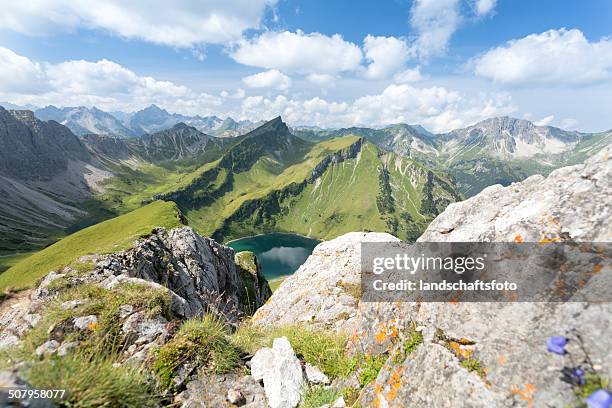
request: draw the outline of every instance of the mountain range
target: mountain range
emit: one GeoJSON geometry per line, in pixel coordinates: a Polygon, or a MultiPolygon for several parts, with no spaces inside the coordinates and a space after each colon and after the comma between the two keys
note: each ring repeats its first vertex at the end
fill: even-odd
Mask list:
{"type": "MultiPolygon", "coordinates": [[[[0,254],[43,247],[67,233],[138,208],[155,200],[174,201],[190,225],[202,233],[222,241],[253,234],[275,231],[293,232],[323,239],[331,238],[353,230],[387,231],[406,240],[414,240],[447,205],[474,194],[493,184],[508,184],[536,173],[546,174],[561,166],[577,163],[611,142],[612,132],[589,134],[536,125],[528,121],[504,117],[489,119],[466,128],[436,135],[417,125],[400,124],[381,129],[353,128],[330,130],[303,127],[290,129],[279,117],[243,133],[241,125],[228,119],[192,117],[201,126],[216,126],[216,131],[205,133],[187,119],[153,106],[121,120],[97,109],[46,108],[37,114],[27,110],[0,110],[0,191],[6,199],[0,204],[0,254]],[[78,136],[68,126],[92,115],[106,119],[104,129],[126,129],[128,137],[89,133],[78,136]],[[219,137],[220,131],[241,133],[234,137],[219,137]]],[[[95,129],[102,130],[100,120],[95,129]]]]}
{"type": "Polygon", "coordinates": [[[529,121],[507,117],[497,117],[482,121],[468,127],[441,134],[432,134],[420,126],[400,124],[379,129],[363,128],[346,128],[335,130],[323,130],[299,129],[294,131],[296,135],[308,140],[323,140],[349,134],[363,136],[382,149],[396,152],[399,155],[412,158],[439,170],[447,172],[454,177],[461,192],[468,197],[476,194],[489,185],[498,184],[507,185],[513,182],[520,181],[533,174],[549,174],[552,170],[564,166],[581,163],[587,158],[612,142],[612,130],[598,133],[586,133],[574,131],[568,131],[549,126],[538,126],[529,121]]]}
{"type": "Polygon", "coordinates": [[[118,112],[109,113],[95,107],[89,108],[83,106],[77,107],[67,107],[59,108],[52,105],[34,110],[34,115],[39,119],[44,121],[53,120],[64,125],[77,135],[81,136],[91,134],[109,135],[117,137],[130,138],[149,134],[168,129],[179,123],[184,123],[206,133],[221,137],[230,137],[239,135],[255,128],[257,124],[247,121],[235,121],[230,117],[223,119],[216,116],[188,116],[169,112],[155,105],[151,105],[144,109],[132,113],[118,112]]]}

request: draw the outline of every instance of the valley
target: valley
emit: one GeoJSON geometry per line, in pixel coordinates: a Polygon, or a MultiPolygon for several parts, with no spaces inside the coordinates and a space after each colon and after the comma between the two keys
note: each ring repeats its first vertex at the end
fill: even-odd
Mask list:
{"type": "Polygon", "coordinates": [[[400,124],[379,129],[353,128],[330,130],[310,128],[289,128],[279,117],[252,129],[213,118],[206,118],[211,134],[204,133],[189,118],[151,107],[131,115],[113,115],[94,108],[85,110],[49,108],[36,111],[0,109],[0,143],[5,146],[0,177],[0,188],[7,197],[0,206],[0,255],[11,261],[13,254],[39,250],[70,234],[108,219],[130,213],[155,202],[174,203],[184,222],[202,234],[223,242],[260,234],[294,233],[325,241],[355,230],[388,232],[406,241],[415,241],[432,220],[450,204],[475,194],[491,184],[507,185],[535,174],[549,174],[554,168],[579,162],[611,142],[612,132],[589,134],[535,125],[527,121],[503,117],[490,119],[466,128],[436,135],[419,126],[400,124]],[[101,117],[111,135],[80,132],[75,136],[65,117],[101,117]],[[118,131],[119,124],[130,130],[129,123],[139,123],[142,131],[118,131]],[[240,135],[218,137],[221,128],[236,130],[240,135]]]}

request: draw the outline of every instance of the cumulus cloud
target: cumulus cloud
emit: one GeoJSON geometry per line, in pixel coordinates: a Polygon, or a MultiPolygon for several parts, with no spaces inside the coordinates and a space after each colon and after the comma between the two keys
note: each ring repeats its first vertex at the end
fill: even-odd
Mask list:
{"type": "Polygon", "coordinates": [[[267,71],[266,71],[242,78],[242,80],[246,86],[253,88],[272,88],[278,90],[286,90],[290,88],[292,84],[291,78],[276,69],[272,69],[267,71]]]}
{"type": "Polygon", "coordinates": [[[278,0],[177,0],[170,3],[163,0],[138,1],[100,0],[94,3],[86,0],[47,0],[43,1],[2,1],[2,12],[0,16],[0,28],[9,29],[28,35],[43,35],[61,32],[70,32],[80,28],[99,29],[127,38],[180,47],[187,47],[202,43],[222,43],[238,40],[246,30],[260,27],[262,17],[267,7],[275,5],[278,0]]]}
{"type": "Polygon", "coordinates": [[[462,20],[459,0],[416,0],[413,5],[411,11],[411,24],[416,33],[416,38],[413,44],[414,51],[423,58],[444,54],[447,50],[448,44],[452,36],[459,26],[462,20]]]}
{"type": "Polygon", "coordinates": [[[549,115],[539,120],[532,122],[537,126],[545,126],[550,125],[553,121],[555,117],[554,115],[549,115]]]}
{"type": "Polygon", "coordinates": [[[357,45],[346,41],[339,35],[328,36],[318,33],[306,34],[299,30],[294,33],[289,31],[277,32],[267,32],[258,37],[248,40],[244,40],[229,54],[235,61],[245,65],[268,69],[276,69],[286,73],[313,74],[336,74],[341,72],[354,70],[359,67],[362,59],[361,49],[357,45]]]}
{"type": "Polygon", "coordinates": [[[7,49],[0,47],[0,98],[20,104],[30,104],[37,105],[54,104],[62,106],[94,105],[107,110],[122,110],[129,111],[155,103],[185,113],[198,113],[207,112],[220,104],[219,98],[203,93],[196,93],[187,87],[168,81],[161,81],[149,76],[141,76],[117,63],[104,59],[94,62],[82,60],[67,61],[56,64],[34,62],[7,49]]]}
{"type": "Polygon", "coordinates": [[[496,0],[476,0],[474,5],[475,7],[475,11],[477,16],[484,16],[492,12],[494,9],[496,5],[496,0]]]}
{"type": "Polygon", "coordinates": [[[411,55],[410,47],[404,39],[393,37],[376,36],[368,35],[364,40],[363,50],[366,58],[370,63],[366,66],[365,77],[371,79],[385,79],[389,78],[404,68],[411,55]]]}
{"type": "Polygon", "coordinates": [[[17,54],[11,50],[0,46],[0,92],[7,93],[15,93],[26,92],[35,94],[43,92],[49,89],[45,72],[39,63],[32,61],[26,57],[17,54]]]}
{"type": "Polygon", "coordinates": [[[517,85],[582,85],[610,79],[612,71],[612,39],[605,38],[592,42],[588,41],[580,30],[576,29],[567,30],[562,28],[558,30],[551,30],[538,34],[532,34],[520,39],[512,40],[502,46],[492,49],[470,62],[475,74],[504,84],[517,85]]]}
{"type": "Polygon", "coordinates": [[[405,70],[398,73],[394,76],[394,81],[397,83],[408,83],[417,82],[423,80],[424,78],[420,70],[420,66],[405,70]]]}
{"type": "Polygon", "coordinates": [[[506,94],[484,95],[474,98],[469,98],[457,92],[441,87],[418,88],[407,84],[393,84],[384,89],[382,93],[360,97],[349,103],[330,101],[317,97],[303,100],[286,98],[283,94],[273,98],[258,96],[247,97],[243,101],[240,110],[235,116],[250,119],[270,118],[279,115],[292,124],[305,124],[329,127],[365,125],[370,126],[383,126],[395,123],[419,123],[437,132],[446,131],[471,124],[490,117],[510,114],[517,109],[506,94]]]}

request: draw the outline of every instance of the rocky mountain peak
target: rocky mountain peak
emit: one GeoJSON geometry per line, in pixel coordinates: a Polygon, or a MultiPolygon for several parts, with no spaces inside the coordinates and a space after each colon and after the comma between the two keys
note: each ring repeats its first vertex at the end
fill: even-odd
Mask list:
{"type": "Polygon", "coordinates": [[[40,130],[40,125],[38,119],[35,117],[33,112],[29,110],[9,110],[8,112],[17,120],[21,122],[27,126],[36,127],[40,130]]]}

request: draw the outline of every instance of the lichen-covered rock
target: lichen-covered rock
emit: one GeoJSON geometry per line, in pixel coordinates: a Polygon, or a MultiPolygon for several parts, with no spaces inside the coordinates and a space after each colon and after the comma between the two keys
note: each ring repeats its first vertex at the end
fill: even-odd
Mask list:
{"type": "MultiPolygon", "coordinates": [[[[572,387],[561,380],[561,369],[569,363],[561,356],[546,352],[546,340],[548,336],[578,333],[583,340],[585,349],[602,376],[612,378],[612,304],[562,303],[362,303],[357,292],[350,303],[345,297],[360,285],[360,242],[393,241],[397,238],[384,234],[352,233],[319,245],[305,264],[276,291],[268,302],[254,316],[255,323],[266,326],[299,322],[349,332],[355,349],[386,356],[386,362],[375,381],[363,389],[360,402],[363,406],[406,407],[567,406],[577,402],[572,387]],[[424,339],[406,352],[404,346],[417,326],[424,339]]],[[[555,170],[548,178],[536,176],[507,187],[493,186],[464,202],[452,204],[432,222],[419,241],[506,241],[612,241],[611,215],[612,177],[612,146],[582,165],[555,170]]],[[[585,359],[582,348],[574,340],[567,348],[577,361],[585,359]]],[[[608,274],[612,272],[609,265],[597,273],[608,274]]]]}
{"type": "Polygon", "coordinates": [[[93,330],[98,321],[97,317],[94,315],[87,315],[89,316],[84,316],[75,318],[73,322],[75,328],[81,330],[93,330]]]}
{"type": "Polygon", "coordinates": [[[358,318],[358,306],[361,294],[360,277],[360,246],[362,242],[396,242],[400,240],[387,233],[352,232],[330,241],[320,243],[302,266],[282,283],[265,305],[258,309],[252,319],[255,324],[265,326],[307,323],[320,327],[352,332],[356,329],[358,318]]]}

